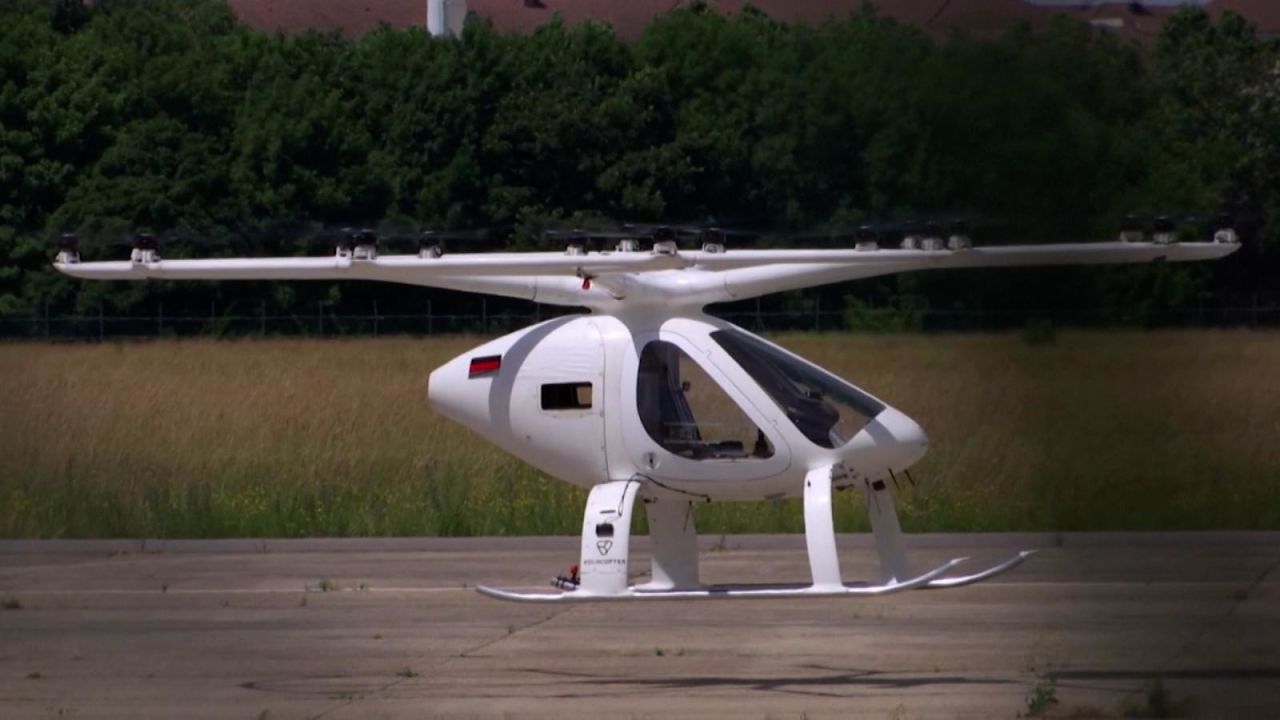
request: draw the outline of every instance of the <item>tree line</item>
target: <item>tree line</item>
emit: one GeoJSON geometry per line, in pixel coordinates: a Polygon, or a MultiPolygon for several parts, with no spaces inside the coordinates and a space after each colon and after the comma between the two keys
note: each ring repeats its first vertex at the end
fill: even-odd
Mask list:
{"type": "Polygon", "coordinates": [[[884,219],[968,217],[978,243],[1109,239],[1126,213],[1234,213],[1248,246],[1233,260],[1211,266],[1101,269],[1060,268],[1003,273],[995,283],[987,270],[902,276],[768,299],[779,307],[852,301],[936,308],[1022,306],[1107,308],[1121,321],[1153,309],[1280,300],[1274,250],[1280,234],[1280,51],[1237,14],[1214,20],[1197,8],[1175,12],[1148,48],[1063,18],[1039,30],[1019,26],[993,41],[956,35],[941,41],[870,9],[814,27],[780,23],[749,7],[729,17],[694,3],[657,18],[636,41],[622,42],[607,25],[550,23],[529,34],[499,33],[484,19],[471,19],[460,38],[432,38],[421,29],[381,28],[354,40],[336,33],[268,34],[244,26],[222,0],[7,0],[0,13],[0,313],[145,312],[152,308],[266,307],[271,313],[312,312],[317,302],[351,306],[377,301],[384,312],[468,301],[452,293],[346,283],[80,283],[51,271],[51,237],[77,231],[85,259],[123,258],[121,239],[142,228],[162,236],[165,256],[295,254],[328,250],[322,227],[356,225],[402,234],[425,228],[504,227],[503,244],[538,247],[538,229],[618,218],[639,221],[715,221],[783,231],[843,227],[884,219]]]}

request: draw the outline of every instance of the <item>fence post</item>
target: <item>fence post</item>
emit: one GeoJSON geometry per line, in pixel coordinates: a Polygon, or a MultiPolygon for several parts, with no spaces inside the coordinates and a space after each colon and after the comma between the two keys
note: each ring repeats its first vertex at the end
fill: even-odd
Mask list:
{"type": "Polygon", "coordinates": [[[482,332],[488,333],[488,326],[487,299],[482,297],[482,332]]]}
{"type": "Polygon", "coordinates": [[[317,335],[323,338],[323,303],[320,301],[317,302],[317,335]]]}
{"type": "Polygon", "coordinates": [[[260,303],[260,336],[265,337],[266,312],[265,301],[260,303]]]}
{"type": "Polygon", "coordinates": [[[44,319],[45,335],[47,339],[51,335],[49,311],[49,302],[47,298],[44,301],[44,319]]]}
{"type": "Polygon", "coordinates": [[[432,303],[429,298],[427,301],[427,335],[429,336],[433,334],[433,324],[432,303]]]}
{"type": "Polygon", "coordinates": [[[379,320],[377,300],[373,300],[373,321],[374,335],[378,337],[379,331],[379,320]]]}
{"type": "Polygon", "coordinates": [[[163,302],[158,300],[157,318],[156,331],[158,336],[163,334],[163,302]]]}
{"type": "Polygon", "coordinates": [[[814,308],[814,318],[815,324],[814,326],[815,332],[821,331],[821,297],[820,293],[815,293],[814,308]]]}
{"type": "Polygon", "coordinates": [[[104,327],[104,312],[103,303],[100,302],[99,307],[99,342],[103,341],[105,336],[104,327]]]}

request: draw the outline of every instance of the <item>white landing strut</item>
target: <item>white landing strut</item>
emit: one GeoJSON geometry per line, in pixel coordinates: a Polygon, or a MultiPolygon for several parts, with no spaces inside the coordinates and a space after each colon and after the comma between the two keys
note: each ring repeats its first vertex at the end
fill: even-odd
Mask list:
{"type": "Polygon", "coordinates": [[[626,600],[759,599],[882,595],[914,589],[955,587],[982,581],[1014,568],[1033,552],[1028,550],[982,572],[958,577],[941,576],[967,558],[955,558],[922,574],[911,574],[892,496],[884,480],[864,481],[862,485],[882,571],[878,583],[847,583],[842,579],[835,539],[831,497],[833,476],[846,477],[843,467],[825,465],[806,474],[804,492],[805,530],[812,580],[810,584],[699,585],[698,580],[696,533],[688,500],[662,493],[647,495],[653,490],[644,478],[605,482],[591,489],[584,518],[580,559],[580,582],[575,589],[553,592],[527,592],[479,586],[478,592],[494,598],[524,602],[593,602],[626,600]],[[627,586],[631,516],[638,493],[644,491],[652,546],[652,581],[636,586],[627,586]]]}

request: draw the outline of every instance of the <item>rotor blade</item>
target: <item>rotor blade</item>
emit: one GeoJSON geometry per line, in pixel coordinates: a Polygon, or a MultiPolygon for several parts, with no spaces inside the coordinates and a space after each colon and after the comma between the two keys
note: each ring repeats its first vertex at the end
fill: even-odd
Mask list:
{"type": "Polygon", "coordinates": [[[646,233],[623,231],[625,230],[598,230],[554,228],[542,231],[542,235],[548,239],[569,240],[620,239],[638,239],[646,237],[646,233]]]}
{"type": "Polygon", "coordinates": [[[617,225],[622,231],[632,233],[629,237],[649,237],[661,231],[668,231],[683,236],[697,236],[707,233],[715,232],[728,237],[759,237],[766,232],[727,225],[720,225],[713,222],[699,223],[642,223],[624,222],[617,225]]]}

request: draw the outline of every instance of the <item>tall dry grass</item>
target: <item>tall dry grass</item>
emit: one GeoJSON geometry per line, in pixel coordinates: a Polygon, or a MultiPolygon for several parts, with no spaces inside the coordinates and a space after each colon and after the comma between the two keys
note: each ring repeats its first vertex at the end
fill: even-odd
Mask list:
{"type": "MultiPolygon", "coordinates": [[[[480,337],[424,339],[193,341],[82,345],[0,345],[0,536],[241,536],[577,533],[583,492],[543,476],[430,411],[423,402],[428,371],[480,342],[480,337]]],[[[1064,332],[1050,345],[1027,345],[1016,335],[875,336],[788,334],[773,339],[860,385],[916,418],[931,436],[931,452],[913,472],[921,486],[900,493],[905,525],[914,530],[1241,528],[1280,528],[1280,335],[1267,332],[1064,332]]],[[[704,532],[800,530],[799,507],[788,504],[717,504],[699,510],[704,532]]],[[[841,497],[838,526],[846,530],[866,527],[853,492],[841,497]]]]}

